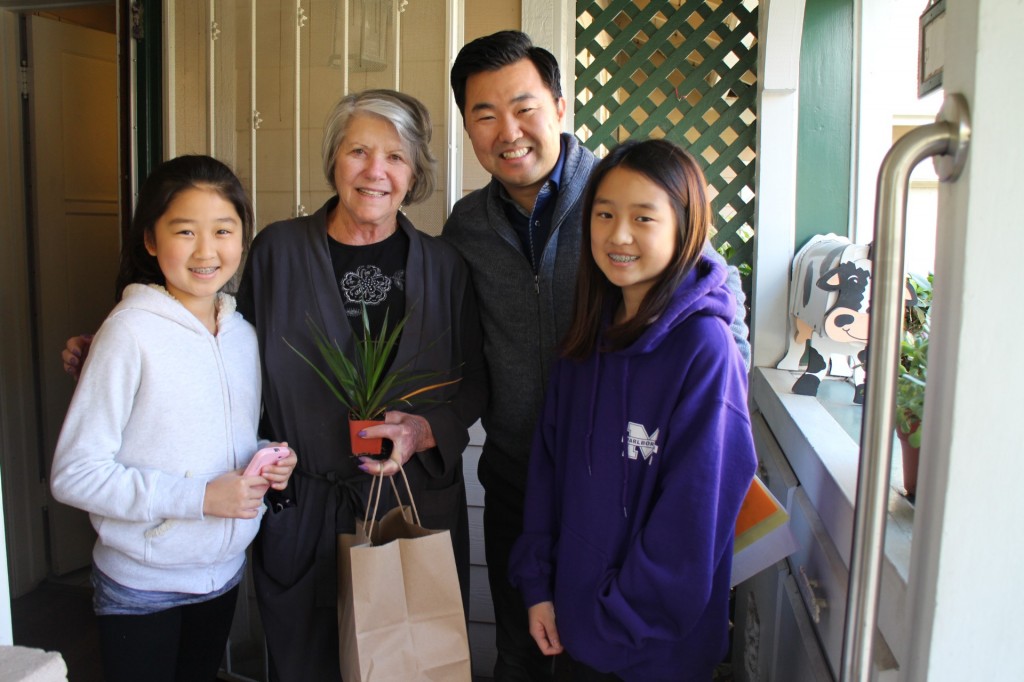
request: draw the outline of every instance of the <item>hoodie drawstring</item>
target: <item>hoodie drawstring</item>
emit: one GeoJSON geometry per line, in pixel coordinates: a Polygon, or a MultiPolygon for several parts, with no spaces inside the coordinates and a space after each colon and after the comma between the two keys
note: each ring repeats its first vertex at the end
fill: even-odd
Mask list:
{"type": "Polygon", "coordinates": [[[594,356],[593,366],[591,374],[592,379],[589,404],[590,406],[586,435],[584,445],[585,457],[588,471],[588,475],[592,477],[592,439],[594,428],[595,413],[597,408],[597,398],[600,370],[600,351],[595,351],[594,356]]]}
{"type": "MultiPolygon", "coordinates": [[[[620,379],[620,422],[622,430],[620,435],[622,468],[621,504],[624,517],[628,519],[628,488],[629,484],[628,439],[628,394],[630,358],[622,355],[623,366],[620,379]]],[[[597,409],[597,396],[602,365],[602,352],[599,350],[594,353],[591,373],[592,381],[590,389],[590,407],[585,441],[583,445],[588,473],[592,477],[592,440],[594,429],[595,414],[597,409]]]]}
{"type": "Polygon", "coordinates": [[[621,403],[621,422],[625,431],[622,436],[623,449],[622,452],[622,465],[623,471],[621,497],[621,501],[624,518],[628,518],[627,504],[628,500],[629,466],[628,449],[629,445],[628,440],[628,422],[627,418],[628,412],[628,389],[629,383],[628,379],[630,358],[627,355],[624,359],[624,365],[621,377],[621,385],[620,389],[621,403]]]}

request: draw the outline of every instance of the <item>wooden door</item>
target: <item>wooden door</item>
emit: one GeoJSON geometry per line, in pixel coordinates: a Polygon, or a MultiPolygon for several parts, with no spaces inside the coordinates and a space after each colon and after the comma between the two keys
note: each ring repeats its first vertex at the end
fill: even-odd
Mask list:
{"type": "MultiPolygon", "coordinates": [[[[63,419],[74,389],[74,382],[62,372],[59,354],[69,336],[96,330],[113,304],[113,290],[119,255],[117,97],[116,39],[115,35],[35,16],[29,17],[30,105],[34,232],[36,258],[37,340],[41,362],[42,430],[47,475],[63,419]]],[[[51,571],[59,575],[89,565],[94,536],[86,514],[50,500],[48,513],[51,571]]]]}

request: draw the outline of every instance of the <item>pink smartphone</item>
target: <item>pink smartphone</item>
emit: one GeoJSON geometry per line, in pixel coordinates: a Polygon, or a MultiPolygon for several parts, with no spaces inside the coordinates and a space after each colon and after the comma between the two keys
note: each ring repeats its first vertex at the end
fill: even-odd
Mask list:
{"type": "Polygon", "coordinates": [[[275,464],[289,454],[288,448],[278,446],[260,449],[252,458],[245,470],[242,476],[250,476],[261,475],[263,468],[267,466],[275,464]]]}

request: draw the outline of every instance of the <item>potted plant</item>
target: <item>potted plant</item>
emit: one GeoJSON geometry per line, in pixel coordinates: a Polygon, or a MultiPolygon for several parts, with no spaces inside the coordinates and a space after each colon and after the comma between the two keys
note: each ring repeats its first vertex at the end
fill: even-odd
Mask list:
{"type": "Polygon", "coordinates": [[[903,337],[901,341],[899,379],[897,383],[896,404],[896,429],[902,452],[904,485],[907,497],[912,500],[916,493],[917,473],[921,440],[921,423],[923,418],[930,325],[930,310],[932,298],[933,274],[923,277],[912,274],[907,277],[915,298],[907,307],[904,314],[903,337]]]}
{"type": "Polygon", "coordinates": [[[328,369],[326,373],[309,358],[289,343],[285,341],[320,377],[349,413],[350,437],[353,455],[381,455],[382,439],[361,438],[358,434],[366,427],[382,423],[385,412],[398,405],[410,406],[416,403],[429,402],[425,394],[432,390],[456,383],[459,379],[435,382],[445,372],[411,369],[412,359],[400,367],[388,369],[388,364],[409,316],[404,317],[390,330],[386,314],[379,334],[375,337],[371,332],[369,318],[364,305],[362,312],[363,337],[356,335],[353,354],[350,358],[336,340],[331,340],[316,324],[310,316],[306,318],[314,342],[328,369]]]}

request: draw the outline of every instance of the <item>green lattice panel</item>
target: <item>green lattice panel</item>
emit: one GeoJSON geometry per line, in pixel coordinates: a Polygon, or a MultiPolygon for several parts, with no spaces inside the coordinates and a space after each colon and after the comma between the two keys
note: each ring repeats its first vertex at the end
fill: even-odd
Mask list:
{"type": "Polygon", "coordinates": [[[578,0],[577,7],[575,82],[575,134],[591,149],[600,155],[629,137],[667,138],[682,145],[703,162],[717,213],[715,244],[736,265],[750,264],[752,255],[756,110],[757,0],[578,0]]]}

